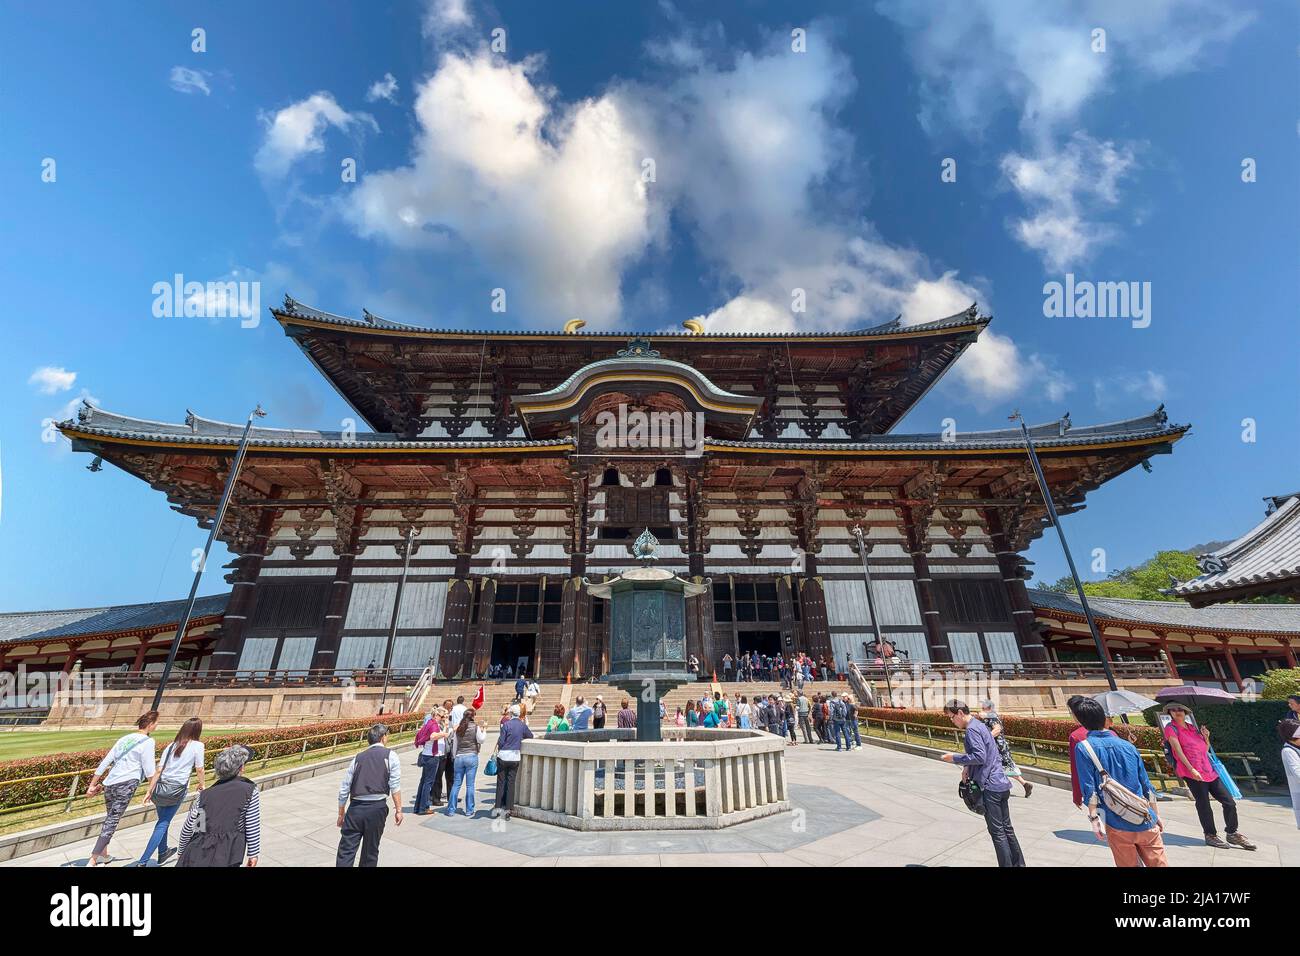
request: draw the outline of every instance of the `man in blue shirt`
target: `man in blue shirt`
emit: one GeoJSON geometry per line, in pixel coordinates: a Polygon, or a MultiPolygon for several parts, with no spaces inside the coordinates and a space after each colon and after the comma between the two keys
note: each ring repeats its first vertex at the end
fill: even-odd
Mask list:
{"type": "Polygon", "coordinates": [[[1162,838],[1163,824],[1159,817],[1155,792],[1140,754],[1134,745],[1105,729],[1106,715],[1103,707],[1090,697],[1075,702],[1073,713],[1088,732],[1084,742],[1079,743],[1075,758],[1082,796],[1094,832],[1099,840],[1108,844],[1117,867],[1168,867],[1162,838]],[[1097,762],[1110,778],[1138,796],[1148,798],[1149,808],[1147,819],[1139,824],[1131,823],[1110,810],[1101,798],[1100,790],[1102,779],[1097,762]]]}
{"type": "Polygon", "coordinates": [[[963,767],[963,777],[973,781],[982,791],[986,825],[993,843],[999,867],[1025,867],[1025,861],[1011,822],[1009,807],[1011,784],[1003,770],[1000,753],[991,732],[983,722],[972,717],[968,706],[964,701],[954,699],[947,702],[944,709],[954,725],[965,732],[965,754],[945,753],[941,759],[963,767]]]}
{"type": "Polygon", "coordinates": [[[576,700],[576,704],[570,709],[567,715],[571,730],[589,730],[592,713],[592,708],[586,704],[583,697],[579,696],[576,700]]]}

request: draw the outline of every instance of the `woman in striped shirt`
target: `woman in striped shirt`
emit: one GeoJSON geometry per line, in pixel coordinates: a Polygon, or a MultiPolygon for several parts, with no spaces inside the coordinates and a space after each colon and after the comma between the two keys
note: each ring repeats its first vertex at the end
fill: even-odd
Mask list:
{"type": "Polygon", "coordinates": [[[179,836],[179,867],[230,867],[244,865],[255,867],[260,853],[260,802],[257,787],[252,781],[240,775],[253,751],[244,745],[234,745],[220,753],[213,764],[218,782],[202,792],[187,815],[179,836]]]}

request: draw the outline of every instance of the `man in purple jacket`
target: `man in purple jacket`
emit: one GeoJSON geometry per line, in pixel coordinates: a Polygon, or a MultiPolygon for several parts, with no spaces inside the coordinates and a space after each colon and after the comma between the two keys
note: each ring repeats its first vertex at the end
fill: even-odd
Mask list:
{"type": "Polygon", "coordinates": [[[963,701],[954,699],[947,702],[944,709],[954,725],[964,731],[965,754],[945,753],[941,759],[963,767],[963,778],[972,780],[982,791],[986,825],[992,839],[999,867],[1025,867],[1025,861],[1012,826],[1009,809],[1010,781],[1004,772],[996,742],[988,728],[983,722],[972,717],[968,705],[963,701]]]}

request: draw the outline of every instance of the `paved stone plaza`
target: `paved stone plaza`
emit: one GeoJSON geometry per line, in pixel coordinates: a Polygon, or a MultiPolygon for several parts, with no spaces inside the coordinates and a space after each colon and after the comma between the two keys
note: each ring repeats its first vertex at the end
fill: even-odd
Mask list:
{"type": "MultiPolygon", "coordinates": [[[[494,827],[489,815],[493,780],[479,775],[477,818],[407,815],[401,828],[389,823],[381,851],[381,866],[500,865],[545,866],[627,865],[671,866],[712,865],[994,866],[996,861],[982,820],[965,809],[956,795],[958,771],[944,763],[868,745],[852,753],[837,753],[830,747],[800,745],[789,748],[787,764],[793,812],[714,832],[583,834],[518,820],[494,827]]],[[[1242,831],[1259,845],[1257,853],[1204,847],[1192,803],[1182,797],[1161,803],[1171,866],[1300,866],[1300,838],[1288,800],[1281,796],[1247,797],[1240,802],[1242,831]]],[[[263,793],[262,866],[332,866],[338,831],[333,825],[341,770],[263,793]]],[[[1072,806],[1069,792],[1040,784],[1028,801],[1016,789],[1011,804],[1014,823],[1029,866],[1112,865],[1109,850],[1096,842],[1083,815],[1072,806]]],[[[88,840],[14,860],[16,866],[83,865],[93,841],[88,840]]],[[[120,831],[111,847],[121,863],[136,858],[152,830],[147,824],[120,831]]],[[[403,746],[403,795],[409,807],[418,775],[413,749],[403,746]]]]}

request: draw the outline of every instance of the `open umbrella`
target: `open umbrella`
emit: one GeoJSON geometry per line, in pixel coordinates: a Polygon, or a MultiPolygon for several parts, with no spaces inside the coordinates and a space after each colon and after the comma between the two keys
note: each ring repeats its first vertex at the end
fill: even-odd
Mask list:
{"type": "Polygon", "coordinates": [[[1217,688],[1210,688],[1191,685],[1184,685],[1161,689],[1155,696],[1157,701],[1164,702],[1175,700],[1210,702],[1222,702],[1231,703],[1237,700],[1237,696],[1217,688]]]}
{"type": "Polygon", "coordinates": [[[1132,691],[1126,690],[1115,690],[1093,695],[1093,699],[1101,704],[1108,716],[1117,716],[1132,713],[1138,713],[1150,707],[1157,706],[1159,702],[1132,691]]]}

